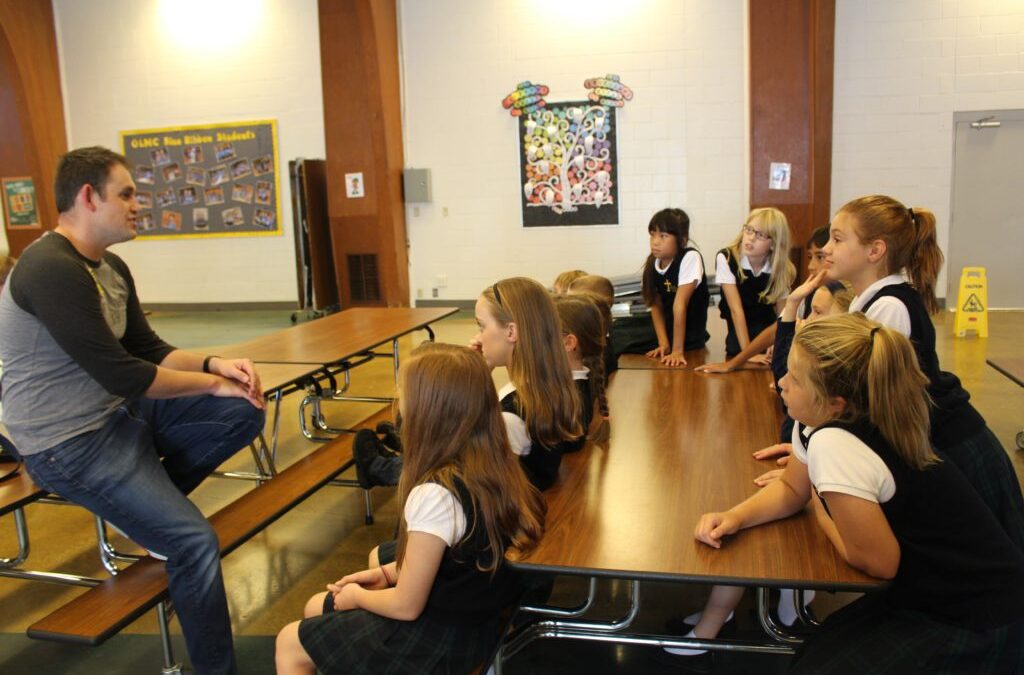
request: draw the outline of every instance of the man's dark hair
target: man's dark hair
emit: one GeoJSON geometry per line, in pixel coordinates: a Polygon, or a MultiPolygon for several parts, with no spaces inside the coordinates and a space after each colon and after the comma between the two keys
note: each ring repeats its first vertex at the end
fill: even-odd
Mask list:
{"type": "Polygon", "coordinates": [[[92,146],[72,150],[61,157],[57,169],[54,187],[58,212],[63,213],[69,211],[74,205],[75,197],[83,185],[88,184],[105,199],[105,188],[112,166],[119,163],[129,169],[127,159],[122,155],[100,146],[92,146]]]}

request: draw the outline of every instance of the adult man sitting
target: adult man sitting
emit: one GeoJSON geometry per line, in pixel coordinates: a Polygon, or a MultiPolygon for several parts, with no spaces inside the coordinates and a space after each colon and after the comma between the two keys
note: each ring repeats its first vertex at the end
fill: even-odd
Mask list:
{"type": "Polygon", "coordinates": [[[185,636],[193,667],[201,673],[230,673],[236,670],[217,537],[207,520],[186,496],[216,467],[255,438],[264,425],[264,405],[258,376],[251,361],[198,356],[169,346],[152,331],[142,311],[128,266],[107,248],[137,236],[135,221],[139,208],[126,158],[105,148],[91,147],[68,152],[60,161],[55,182],[59,224],[24,251],[0,295],[0,359],[4,363],[2,390],[5,423],[33,479],[41,486],[96,513],[158,557],[166,558],[170,594],[185,636]]]}

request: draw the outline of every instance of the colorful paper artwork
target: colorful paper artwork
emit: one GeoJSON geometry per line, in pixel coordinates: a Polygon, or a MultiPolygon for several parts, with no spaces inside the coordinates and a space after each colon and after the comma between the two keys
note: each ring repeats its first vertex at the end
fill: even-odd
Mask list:
{"type": "Polygon", "coordinates": [[[553,103],[544,100],[541,90],[547,93],[548,87],[523,82],[502,103],[519,120],[520,156],[523,220],[524,226],[616,224],[618,220],[617,164],[615,135],[616,119],[614,110],[633,98],[633,92],[614,75],[585,80],[584,85],[589,91],[588,100],[553,103]]]}

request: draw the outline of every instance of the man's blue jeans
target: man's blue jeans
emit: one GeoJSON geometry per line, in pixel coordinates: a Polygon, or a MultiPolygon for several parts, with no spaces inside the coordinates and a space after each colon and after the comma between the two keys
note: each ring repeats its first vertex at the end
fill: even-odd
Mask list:
{"type": "Polygon", "coordinates": [[[252,441],[263,428],[265,414],[243,399],[199,396],[164,400],[142,399],[124,404],[98,431],[86,433],[24,459],[31,477],[42,487],[90,510],[123,531],[131,539],[147,549],[166,556],[170,594],[185,637],[192,665],[200,673],[236,673],[229,613],[221,574],[218,538],[207,520],[186,496],[221,463],[252,441]]]}

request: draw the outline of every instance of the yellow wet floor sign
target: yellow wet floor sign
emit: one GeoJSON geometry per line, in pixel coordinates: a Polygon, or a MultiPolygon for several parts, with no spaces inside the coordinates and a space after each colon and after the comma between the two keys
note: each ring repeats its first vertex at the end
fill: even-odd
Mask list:
{"type": "Polygon", "coordinates": [[[987,292],[986,271],[984,267],[965,267],[962,271],[957,302],[954,332],[957,337],[963,337],[970,331],[976,332],[978,336],[984,338],[988,338],[987,305],[987,292]]]}

